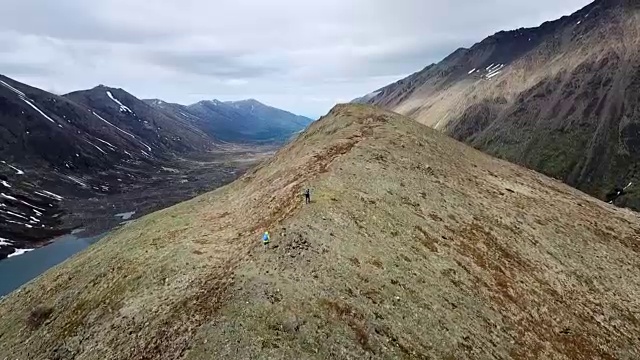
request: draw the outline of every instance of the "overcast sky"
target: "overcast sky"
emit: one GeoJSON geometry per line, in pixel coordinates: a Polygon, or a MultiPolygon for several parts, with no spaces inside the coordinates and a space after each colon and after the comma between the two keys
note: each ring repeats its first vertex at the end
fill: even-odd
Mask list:
{"type": "Polygon", "coordinates": [[[300,0],[98,0],[0,0],[2,11],[0,26],[0,73],[55,93],[64,93],[101,84],[123,88],[140,98],[161,98],[167,101],[189,103],[205,99],[233,100],[251,98],[304,115],[316,117],[325,113],[337,102],[344,102],[365,94],[440,60],[460,46],[468,47],[497,31],[533,26],[569,14],[590,2],[586,0],[325,0],[304,1],[300,0]]]}

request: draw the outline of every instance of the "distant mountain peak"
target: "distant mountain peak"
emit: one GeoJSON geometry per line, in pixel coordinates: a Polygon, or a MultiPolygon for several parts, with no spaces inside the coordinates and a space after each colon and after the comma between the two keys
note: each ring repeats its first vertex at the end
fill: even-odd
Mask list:
{"type": "Polygon", "coordinates": [[[240,100],[236,101],[231,101],[228,103],[251,103],[264,105],[264,104],[257,100],[253,98],[249,98],[249,99],[240,100]]]}
{"type": "Polygon", "coordinates": [[[114,95],[117,94],[121,95],[134,96],[125,90],[121,88],[111,87],[103,84],[99,84],[99,85],[87,90],[81,90],[75,91],[71,93],[70,94],[82,92],[92,92],[94,93],[98,92],[102,92],[105,94],[110,93],[114,95]]]}
{"type": "Polygon", "coordinates": [[[212,99],[214,100],[206,100],[199,102],[202,103],[207,103],[215,105],[220,105],[225,104],[225,103],[217,99],[212,99]]]}
{"type": "Polygon", "coordinates": [[[121,90],[123,89],[118,89],[102,84],[98,84],[100,85],[96,86],[90,90],[121,90]]]}
{"type": "Polygon", "coordinates": [[[202,101],[187,107],[189,112],[203,120],[205,125],[215,137],[224,141],[263,142],[280,142],[287,141],[294,135],[307,127],[313,120],[273,107],[264,104],[255,99],[248,99],[237,101],[220,101],[215,99],[202,101]]]}
{"type": "Polygon", "coordinates": [[[168,104],[166,102],[162,100],[157,98],[152,98],[154,99],[143,99],[142,101],[149,105],[153,106],[157,106],[160,107],[166,105],[164,104],[168,104]]]}
{"type": "Polygon", "coordinates": [[[251,107],[251,109],[255,109],[255,107],[266,107],[264,108],[271,107],[253,98],[249,98],[249,99],[240,100],[236,101],[228,101],[224,103],[231,106],[235,108],[244,107],[251,107]]]}

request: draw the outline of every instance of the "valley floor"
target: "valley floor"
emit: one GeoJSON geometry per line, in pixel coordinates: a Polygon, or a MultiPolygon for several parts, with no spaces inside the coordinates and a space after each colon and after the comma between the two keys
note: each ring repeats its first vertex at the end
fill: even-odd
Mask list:
{"type": "MultiPolygon", "coordinates": [[[[55,227],[42,228],[43,233],[34,239],[24,236],[11,236],[11,241],[0,242],[0,259],[17,251],[25,251],[16,249],[32,249],[47,245],[53,238],[72,231],[84,237],[89,237],[105,233],[119,226],[125,225],[132,220],[212,190],[231,182],[243,174],[248,169],[272,155],[275,151],[274,146],[256,146],[229,144],[210,152],[166,161],[147,167],[121,165],[109,172],[99,175],[104,184],[90,192],[73,183],[66,186],[77,187],[79,192],[75,195],[66,195],[74,192],[68,188],[63,199],[51,201],[56,205],[60,205],[58,223],[55,227]],[[117,183],[116,178],[126,178],[127,183],[117,183]],[[116,190],[112,189],[113,185],[119,186],[116,190]]],[[[31,233],[36,233],[39,228],[24,229],[31,233]]]]}
{"type": "Polygon", "coordinates": [[[105,232],[119,225],[125,225],[131,220],[186,200],[229,183],[260,162],[274,154],[276,148],[269,146],[260,147],[252,146],[230,145],[225,148],[198,155],[197,158],[180,158],[145,174],[137,183],[130,185],[120,193],[70,201],[65,207],[67,213],[63,218],[66,227],[84,229],[83,235],[93,235],[105,232]],[[130,219],[125,215],[131,215],[130,219]]]}

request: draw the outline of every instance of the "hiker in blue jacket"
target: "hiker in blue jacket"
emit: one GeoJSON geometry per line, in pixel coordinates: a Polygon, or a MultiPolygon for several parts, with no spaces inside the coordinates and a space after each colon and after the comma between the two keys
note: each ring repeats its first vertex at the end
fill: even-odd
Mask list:
{"type": "Polygon", "coordinates": [[[270,242],[270,235],[268,231],[265,231],[264,235],[263,233],[263,244],[265,249],[267,249],[270,242]]]}

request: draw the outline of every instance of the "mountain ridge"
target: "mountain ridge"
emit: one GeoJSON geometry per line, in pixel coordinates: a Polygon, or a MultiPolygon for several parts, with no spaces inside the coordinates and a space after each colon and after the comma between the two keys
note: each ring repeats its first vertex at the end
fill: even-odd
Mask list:
{"type": "Polygon", "coordinates": [[[630,358],[639,356],[639,340],[634,336],[640,329],[635,317],[640,280],[637,272],[627,270],[640,266],[636,253],[640,224],[638,214],[603,203],[546,176],[488,156],[403,116],[367,106],[340,104],[271,158],[226,187],[137,220],[0,301],[0,327],[3,331],[0,356],[14,359],[41,358],[127,359],[294,358],[471,358],[504,359],[571,358],[630,358]],[[270,249],[263,249],[260,235],[267,230],[273,235],[270,249]],[[301,195],[304,188],[313,188],[311,205],[305,205],[301,195]]]}
{"type": "Polygon", "coordinates": [[[168,114],[183,118],[193,123],[209,135],[222,142],[242,142],[260,144],[273,142],[280,144],[284,144],[314,121],[312,119],[264,104],[255,99],[247,99],[236,101],[204,100],[188,105],[169,103],[159,99],[146,99],[146,103],[168,114]]]}
{"type": "Polygon", "coordinates": [[[460,50],[441,61],[379,90],[358,101],[374,104],[409,116],[484,151],[560,179],[599,198],[623,206],[640,209],[640,192],[636,186],[640,181],[639,163],[634,160],[637,137],[634,129],[639,119],[633,114],[638,101],[633,95],[640,55],[640,32],[637,26],[640,4],[634,1],[613,0],[594,2],[568,16],[545,23],[538,27],[499,32],[477,43],[466,50],[460,50]]]}
{"type": "Polygon", "coordinates": [[[231,102],[223,102],[216,100],[204,100],[188,106],[190,113],[200,118],[203,127],[210,127],[209,134],[223,141],[238,141],[242,139],[248,139],[256,143],[272,142],[285,143],[293,136],[308,126],[314,120],[266,105],[254,99],[231,102]]]}

